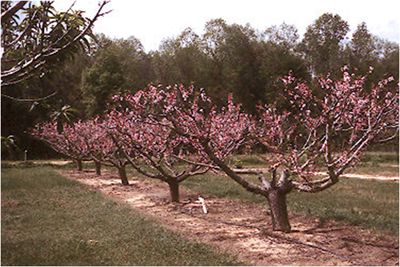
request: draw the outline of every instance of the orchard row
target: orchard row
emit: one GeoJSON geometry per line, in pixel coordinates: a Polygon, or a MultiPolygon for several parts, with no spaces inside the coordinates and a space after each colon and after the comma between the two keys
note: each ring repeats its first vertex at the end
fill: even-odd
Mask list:
{"type": "Polygon", "coordinates": [[[394,139],[398,133],[398,84],[394,93],[391,78],[382,81],[372,90],[364,89],[365,77],[357,78],[343,69],[343,79],[333,82],[329,77],[319,80],[319,91],[312,90],[303,82],[290,75],[283,78],[284,88],[280,95],[291,105],[291,111],[281,111],[279,107],[258,106],[258,115],[250,115],[243,111],[240,104],[234,104],[231,96],[225,106],[217,107],[204,90],[193,87],[186,88],[182,86],[158,87],[151,86],[134,94],[115,94],[109,104],[109,110],[106,115],[89,120],[63,125],[62,132],[58,123],[50,122],[38,125],[31,134],[43,140],[57,151],[77,161],[92,160],[96,163],[96,170],[99,175],[101,165],[117,167],[123,185],[129,185],[125,168],[129,164],[141,174],[168,183],[172,202],[179,202],[179,184],[187,178],[211,171],[225,174],[249,191],[266,197],[270,205],[274,229],[289,232],[290,228],[286,207],[286,195],[294,189],[312,193],[322,191],[337,183],[345,170],[355,165],[370,143],[394,139]],[[227,163],[227,158],[237,152],[260,153],[269,169],[269,178],[265,171],[256,169],[235,169],[227,163]],[[245,178],[244,174],[256,175],[261,183],[254,183],[245,178]],[[324,171],[326,175],[316,175],[324,171]]]}

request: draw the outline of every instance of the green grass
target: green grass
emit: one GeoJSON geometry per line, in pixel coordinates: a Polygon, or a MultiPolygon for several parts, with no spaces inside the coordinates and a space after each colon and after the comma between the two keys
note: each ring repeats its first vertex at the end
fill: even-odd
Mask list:
{"type": "Polygon", "coordinates": [[[288,195],[288,201],[289,209],[296,212],[323,219],[333,219],[339,221],[345,221],[358,226],[380,232],[385,232],[398,237],[399,231],[399,183],[377,181],[373,180],[341,179],[338,184],[322,192],[314,194],[294,192],[288,195]]]}
{"type": "Polygon", "coordinates": [[[370,152],[365,152],[362,158],[361,159],[362,162],[367,162],[386,163],[399,164],[399,152],[384,152],[380,151],[378,152],[368,151],[370,152]]]}
{"type": "Polygon", "coordinates": [[[348,172],[355,173],[371,174],[382,175],[388,175],[392,176],[399,175],[399,153],[393,152],[366,152],[361,159],[361,161],[357,164],[355,168],[348,172]]]}
{"type": "Polygon", "coordinates": [[[153,220],[132,209],[127,205],[113,201],[77,182],[62,177],[48,167],[38,167],[26,166],[26,168],[2,168],[1,187],[2,208],[1,259],[1,265],[236,265],[240,264],[226,255],[213,253],[211,249],[201,244],[192,243],[173,233],[155,224],[153,220]]]}

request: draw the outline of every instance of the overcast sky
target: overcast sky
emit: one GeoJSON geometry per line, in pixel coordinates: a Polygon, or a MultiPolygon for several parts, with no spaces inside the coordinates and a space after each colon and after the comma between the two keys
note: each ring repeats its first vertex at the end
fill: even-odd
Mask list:
{"type": "MultiPolygon", "coordinates": [[[[112,38],[126,38],[133,36],[139,39],[147,52],[151,50],[157,50],[163,39],[179,35],[185,28],[190,27],[198,34],[203,34],[206,21],[220,17],[229,23],[236,23],[244,25],[248,22],[254,29],[263,30],[273,25],[279,25],[283,23],[295,25],[301,36],[306,30],[307,26],[311,25],[318,17],[327,12],[340,15],[350,26],[349,38],[361,22],[366,22],[368,28],[371,33],[385,39],[399,43],[399,29],[400,5],[398,0],[321,0],[317,1],[305,0],[244,0],[240,1],[234,0],[146,0],[142,1],[136,0],[113,0],[105,6],[105,10],[114,10],[109,14],[100,18],[95,25],[94,32],[103,33],[112,38]]],[[[93,17],[98,7],[99,0],[77,0],[74,9],[86,11],[87,17],[93,17]]],[[[59,0],[54,4],[59,11],[66,11],[74,0],[59,0]]]]}

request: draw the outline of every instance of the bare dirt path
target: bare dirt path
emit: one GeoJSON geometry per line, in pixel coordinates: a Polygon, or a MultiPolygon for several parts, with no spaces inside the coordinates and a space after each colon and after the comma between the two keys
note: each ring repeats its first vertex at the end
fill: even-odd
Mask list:
{"type": "MultiPolygon", "coordinates": [[[[346,178],[365,179],[370,179],[375,180],[386,181],[399,182],[399,175],[383,175],[369,174],[351,173],[345,173],[341,175],[341,178],[346,178]]],[[[320,174],[327,175],[327,173],[322,172],[318,172],[315,174],[320,174]]]]}
{"type": "MultiPolygon", "coordinates": [[[[353,173],[345,173],[341,175],[340,178],[345,178],[364,179],[368,179],[384,181],[397,182],[399,182],[399,175],[384,175],[378,174],[380,175],[373,174],[353,173]]],[[[315,172],[315,174],[322,175],[327,175],[327,173],[325,172],[315,172]]],[[[269,169],[267,168],[254,168],[254,169],[269,171],[269,169]]],[[[396,165],[391,165],[389,166],[397,168],[400,166],[396,165]]],[[[249,168],[249,169],[253,169],[253,168],[249,168]]]]}
{"type": "Polygon", "coordinates": [[[353,173],[349,173],[347,174],[343,174],[343,177],[348,178],[365,179],[369,179],[385,181],[389,181],[398,182],[399,180],[399,176],[379,175],[360,174],[353,173]]]}
{"type": "MultiPolygon", "coordinates": [[[[234,254],[239,260],[251,265],[399,265],[399,246],[398,239],[381,234],[377,235],[357,227],[331,221],[322,223],[317,220],[295,215],[290,216],[294,232],[289,234],[278,233],[281,236],[324,248],[350,259],[348,260],[321,250],[301,245],[278,238],[265,235],[256,229],[216,223],[205,220],[199,213],[201,209],[200,205],[189,201],[198,199],[197,193],[181,188],[181,204],[169,204],[168,188],[163,183],[141,179],[130,179],[131,186],[122,186],[116,172],[104,170],[102,176],[96,176],[94,172],[60,171],[63,176],[80,181],[95,190],[99,190],[106,195],[124,202],[145,213],[154,216],[159,223],[189,239],[211,245],[217,250],[234,254]]],[[[209,212],[206,217],[213,220],[251,225],[269,230],[271,227],[270,216],[266,215],[267,209],[261,206],[246,204],[231,200],[207,196],[203,195],[209,212]]]]}

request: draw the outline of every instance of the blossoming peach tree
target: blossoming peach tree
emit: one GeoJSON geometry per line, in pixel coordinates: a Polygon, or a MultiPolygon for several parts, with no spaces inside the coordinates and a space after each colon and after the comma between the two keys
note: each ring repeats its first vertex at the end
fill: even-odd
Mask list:
{"type": "Polygon", "coordinates": [[[124,155],[121,152],[116,145],[114,140],[107,131],[108,127],[110,127],[110,122],[107,118],[101,119],[97,117],[90,120],[82,122],[78,122],[74,124],[75,129],[77,129],[77,133],[88,148],[89,158],[95,162],[96,172],[99,176],[101,172],[101,165],[117,168],[119,176],[123,185],[129,185],[126,169],[128,162],[124,155]]]}
{"type": "Polygon", "coordinates": [[[276,110],[267,108],[260,108],[260,115],[253,129],[252,136],[269,151],[269,157],[264,159],[270,163],[271,181],[262,183],[262,190],[258,191],[265,194],[269,201],[274,229],[289,232],[290,228],[286,207],[286,195],[294,189],[303,192],[314,193],[322,191],[339,182],[340,175],[357,163],[365,150],[371,143],[388,141],[398,136],[399,108],[398,85],[394,91],[387,84],[394,80],[390,78],[383,81],[370,91],[363,87],[366,77],[358,78],[350,74],[344,69],[342,81],[333,81],[329,78],[319,80],[319,87],[312,90],[303,82],[299,82],[292,76],[288,76],[283,79],[285,88],[282,94],[292,105],[291,112],[277,115],[276,110]]]}
{"type": "Polygon", "coordinates": [[[64,155],[72,159],[77,162],[77,170],[82,171],[82,161],[89,159],[89,152],[87,146],[76,132],[74,127],[70,124],[64,124],[62,133],[59,132],[57,122],[46,122],[37,125],[31,132],[31,134],[38,139],[43,141],[53,149],[59,153],[64,155]]]}
{"type": "MultiPolygon", "coordinates": [[[[134,95],[115,95],[114,100],[118,107],[109,113],[109,118],[113,121],[108,129],[119,149],[123,152],[130,163],[138,172],[148,177],[163,181],[169,185],[172,202],[179,202],[179,184],[190,177],[202,174],[215,168],[208,156],[202,152],[201,146],[196,141],[200,133],[199,128],[209,129],[211,126],[219,128],[210,130],[209,133],[231,134],[235,129],[223,122],[223,114],[217,113],[210,100],[203,92],[196,92],[193,86],[187,89],[181,86],[163,88],[150,86],[149,88],[140,91],[134,95]],[[187,132],[181,133],[182,128],[187,132]]],[[[218,151],[226,157],[235,149],[235,142],[224,145],[223,141],[232,141],[220,136],[221,142],[218,151]]]]}
{"type": "Polygon", "coordinates": [[[118,170],[119,176],[123,185],[129,185],[126,172],[126,167],[128,162],[122,153],[118,149],[113,140],[105,130],[107,121],[96,118],[86,121],[80,121],[70,124],[64,123],[62,132],[59,131],[56,122],[50,122],[39,124],[31,131],[32,135],[43,141],[53,149],[58,152],[70,158],[74,159],[77,163],[77,170],[82,171],[82,161],[86,161],[93,160],[95,163],[97,175],[101,175],[101,165],[116,167],[118,170]]]}

